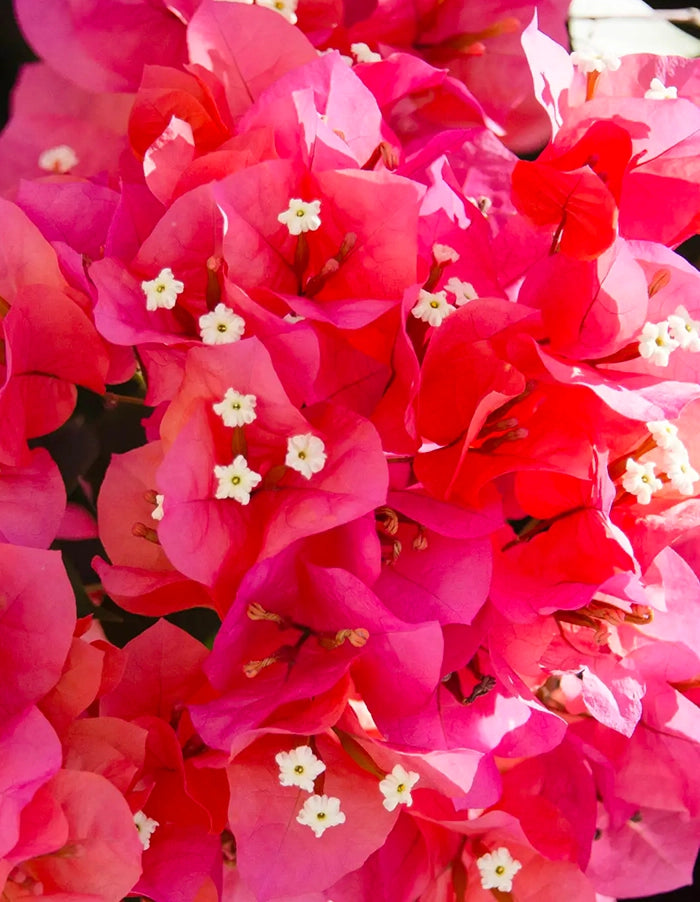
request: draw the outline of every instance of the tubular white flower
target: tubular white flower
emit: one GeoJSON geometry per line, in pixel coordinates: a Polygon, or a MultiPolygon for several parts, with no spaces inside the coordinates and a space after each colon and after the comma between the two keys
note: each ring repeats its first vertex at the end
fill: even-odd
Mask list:
{"type": "Polygon", "coordinates": [[[146,297],[146,306],[148,311],[154,311],[160,308],[171,309],[175,306],[178,295],[184,291],[184,283],[176,279],[170,268],[163,268],[153,280],[145,280],[141,282],[141,287],[146,297]]]}
{"type": "Polygon", "coordinates": [[[651,80],[650,87],[644,94],[644,99],[660,100],[677,99],[677,88],[673,86],[666,87],[660,79],[655,77],[651,80]]]}
{"type": "Polygon", "coordinates": [[[251,491],[261,482],[262,476],[249,468],[244,455],[237,455],[232,464],[225,466],[214,465],[214,474],[219,481],[215,495],[216,499],[233,499],[243,505],[249,504],[251,491]]]}
{"type": "Polygon", "coordinates": [[[224,304],[219,302],[213,310],[199,318],[200,333],[203,343],[210,345],[233,343],[240,340],[245,330],[245,320],[224,304]]]}
{"type": "Polygon", "coordinates": [[[440,326],[445,318],[457,309],[447,301],[447,296],[445,291],[441,291],[433,293],[421,289],[419,293],[419,299],[416,305],[412,308],[411,312],[414,317],[429,324],[434,327],[440,326]]]}
{"type": "Polygon", "coordinates": [[[682,444],[677,437],[678,431],[677,427],[667,420],[662,420],[658,421],[651,421],[646,424],[649,431],[658,447],[662,449],[673,449],[682,444]]]}
{"type": "Polygon", "coordinates": [[[685,307],[681,305],[676,308],[675,313],[668,317],[669,330],[671,336],[678,344],[681,349],[696,352],[700,352],[700,323],[693,320],[685,307]]]}
{"type": "Polygon", "coordinates": [[[331,827],[345,823],[346,818],[344,813],[340,811],[340,800],[335,797],[329,797],[325,795],[314,795],[306,800],[296,819],[298,823],[308,826],[319,839],[324,831],[331,827]]]}
{"type": "Polygon", "coordinates": [[[256,418],[255,408],[257,401],[256,396],[252,394],[243,394],[232,388],[228,388],[222,401],[212,405],[215,413],[221,417],[225,425],[231,427],[237,427],[252,423],[256,418]]]}
{"type": "Polygon", "coordinates": [[[327,457],[323,441],[310,433],[290,436],[287,441],[287,452],[284,465],[299,472],[307,479],[311,479],[312,475],[319,472],[324,468],[327,457]]]}
{"type": "Polygon", "coordinates": [[[382,804],[387,811],[393,811],[400,803],[410,807],[413,802],[411,794],[411,790],[419,780],[419,774],[412,771],[407,771],[398,763],[393,769],[379,784],[379,788],[384,797],[382,804]]]}
{"type": "Polygon", "coordinates": [[[152,519],[159,521],[163,519],[164,513],[163,506],[164,498],[164,494],[155,494],[156,505],[151,513],[152,519]]]}
{"type": "Polygon", "coordinates": [[[592,51],[575,51],[570,56],[571,61],[583,74],[588,74],[593,72],[616,71],[621,67],[621,60],[617,57],[611,54],[603,53],[599,53],[592,51]]]}
{"type": "Polygon", "coordinates": [[[275,756],[275,760],[280,769],[279,776],[279,781],[282,786],[296,786],[308,792],[313,792],[315,779],[326,770],[325,764],[316,756],[308,745],[302,745],[288,752],[282,751],[275,756]]]}
{"type": "Polygon", "coordinates": [[[639,503],[645,505],[649,504],[653,493],[660,490],[663,486],[663,482],[654,475],[655,463],[651,462],[640,463],[629,457],[626,462],[626,471],[622,479],[622,487],[629,493],[635,495],[639,503]]]}
{"type": "Polygon", "coordinates": [[[40,168],[45,171],[61,174],[67,173],[77,165],[79,160],[73,148],[67,145],[58,145],[42,152],[39,157],[37,163],[40,168]]]}
{"type": "Polygon", "coordinates": [[[643,327],[639,344],[639,352],[641,356],[656,365],[664,367],[668,365],[670,355],[672,351],[679,347],[679,342],[669,334],[669,322],[655,323],[647,322],[643,327]]]}
{"type": "Polygon", "coordinates": [[[304,232],[317,230],[321,226],[320,212],[321,200],[306,202],[298,198],[292,198],[289,202],[288,209],[279,214],[277,218],[280,223],[286,225],[291,235],[297,236],[304,232]]]}
{"type": "Polygon", "coordinates": [[[478,298],[478,294],[471,283],[452,277],[447,282],[445,286],[446,290],[455,296],[455,305],[459,307],[462,306],[470,301],[478,298]]]}
{"type": "Polygon", "coordinates": [[[433,257],[438,264],[453,262],[458,262],[461,256],[454,249],[447,245],[437,243],[432,246],[433,257]]]}
{"type": "Polygon", "coordinates": [[[256,0],[257,5],[277,11],[293,25],[297,24],[296,8],[297,10],[298,0],[256,0]]]}
{"type": "Polygon", "coordinates": [[[151,818],[147,817],[143,811],[139,810],[133,816],[134,823],[138,832],[139,838],[145,851],[149,849],[151,836],[160,825],[159,822],[151,818]]]}
{"type": "Polygon", "coordinates": [[[355,58],[358,63],[370,63],[382,61],[381,55],[371,50],[371,49],[365,42],[359,42],[351,44],[350,49],[355,58]]]}
{"type": "Polygon", "coordinates": [[[679,440],[677,446],[667,451],[664,457],[664,467],[673,487],[682,495],[691,496],[695,494],[694,483],[700,478],[700,474],[693,468],[690,462],[687,450],[679,440]]]}
{"type": "Polygon", "coordinates": [[[476,862],[480,875],[482,888],[486,890],[496,889],[502,892],[512,892],[513,878],[523,866],[518,860],[513,859],[508,849],[504,847],[500,847],[495,850],[480,857],[476,862]]]}

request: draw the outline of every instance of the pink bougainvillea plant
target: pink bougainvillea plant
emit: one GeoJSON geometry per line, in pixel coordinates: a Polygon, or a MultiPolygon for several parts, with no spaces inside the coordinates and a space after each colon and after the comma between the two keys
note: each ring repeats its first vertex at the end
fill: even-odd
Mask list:
{"type": "Polygon", "coordinates": [[[691,882],[700,829],[700,274],[676,249],[700,227],[700,62],[676,58],[568,54],[565,0],[15,0],[17,20],[41,61],[23,68],[0,144],[0,887],[2,902],[47,898],[62,902],[218,902],[595,902],[665,891],[691,882]]]}

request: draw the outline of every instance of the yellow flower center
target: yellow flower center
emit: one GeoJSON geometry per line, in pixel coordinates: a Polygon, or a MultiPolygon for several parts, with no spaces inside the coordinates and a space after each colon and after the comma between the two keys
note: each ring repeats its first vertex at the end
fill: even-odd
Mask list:
{"type": "Polygon", "coordinates": [[[296,765],[294,768],[294,772],[297,774],[303,774],[305,768],[301,765],[296,765]]]}
{"type": "Polygon", "coordinates": [[[241,480],[240,476],[236,475],[231,478],[231,484],[236,485],[240,484],[241,480]]]}
{"type": "Polygon", "coordinates": [[[500,876],[504,874],[505,872],[505,866],[501,865],[498,865],[495,869],[496,874],[500,876]]]}
{"type": "Polygon", "coordinates": [[[223,333],[227,331],[227,325],[223,323],[219,323],[216,328],[218,332],[223,333]]]}
{"type": "Polygon", "coordinates": [[[301,218],[302,217],[305,215],[305,211],[302,209],[300,209],[296,211],[296,216],[301,218]]]}

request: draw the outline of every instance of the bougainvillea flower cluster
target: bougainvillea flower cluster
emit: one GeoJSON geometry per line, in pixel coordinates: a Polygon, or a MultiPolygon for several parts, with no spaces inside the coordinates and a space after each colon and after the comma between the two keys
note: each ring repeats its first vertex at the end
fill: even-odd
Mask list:
{"type": "Polygon", "coordinates": [[[663,891],[691,882],[700,827],[700,274],[677,250],[700,225],[700,63],[638,54],[621,59],[567,51],[566,2],[267,0],[14,0],[18,21],[40,59],[22,71],[0,149],[0,887],[6,902],[35,898],[115,902],[130,896],[161,902],[593,902],[663,891]]]}

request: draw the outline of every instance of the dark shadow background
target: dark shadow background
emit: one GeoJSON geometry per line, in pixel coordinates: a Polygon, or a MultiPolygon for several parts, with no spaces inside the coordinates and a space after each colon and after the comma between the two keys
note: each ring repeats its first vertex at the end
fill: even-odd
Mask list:
{"type": "MultiPolygon", "coordinates": [[[[11,0],[0,0],[0,127],[6,122],[8,114],[8,98],[19,68],[23,63],[33,60],[35,57],[22,38],[14,19],[11,0]]],[[[700,858],[695,868],[694,886],[646,898],[646,902],[700,902],[700,858]]],[[[656,8],[674,9],[684,6],[682,0],[652,0],[650,5],[656,8]]],[[[691,239],[682,250],[691,259],[700,257],[698,239],[691,239]]],[[[694,26],[682,26],[684,30],[700,39],[700,29],[694,26]]],[[[566,888],[562,886],[562,898],[566,897],[566,888]]],[[[114,635],[113,640],[120,644],[118,636],[114,635]]],[[[187,629],[185,622],[180,625],[187,629]]],[[[620,862],[620,866],[624,868],[624,862],[620,862]]],[[[640,900],[630,900],[630,902],[640,902],[640,900]]]]}

